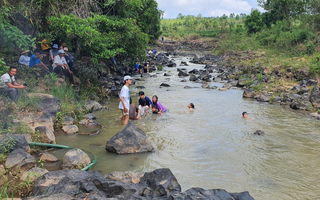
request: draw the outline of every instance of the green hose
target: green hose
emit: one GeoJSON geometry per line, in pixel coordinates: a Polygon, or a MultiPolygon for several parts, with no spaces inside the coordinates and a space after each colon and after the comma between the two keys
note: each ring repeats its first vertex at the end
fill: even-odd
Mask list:
{"type": "MultiPolygon", "coordinates": [[[[30,142],[29,145],[40,146],[50,147],[54,148],[69,149],[73,149],[73,147],[71,147],[63,145],[54,144],[42,143],[30,142]]],[[[86,171],[92,167],[97,161],[97,157],[94,153],[93,156],[94,154],[94,160],[93,162],[82,169],[80,170],[86,171]]]]}

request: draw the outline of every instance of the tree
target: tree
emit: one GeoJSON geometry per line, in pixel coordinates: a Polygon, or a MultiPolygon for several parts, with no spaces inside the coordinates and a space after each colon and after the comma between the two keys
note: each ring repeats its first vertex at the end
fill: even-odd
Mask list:
{"type": "Polygon", "coordinates": [[[181,14],[183,13],[179,13],[177,17],[177,19],[183,19],[185,17],[181,14]]]}
{"type": "Polygon", "coordinates": [[[237,14],[235,19],[238,20],[240,19],[240,16],[237,14]]]}
{"type": "Polygon", "coordinates": [[[227,19],[229,17],[225,14],[222,15],[224,16],[220,17],[223,19],[227,19]]]}
{"type": "Polygon", "coordinates": [[[197,19],[201,19],[202,18],[202,14],[201,13],[197,15],[197,19]]]}
{"type": "Polygon", "coordinates": [[[235,16],[235,14],[234,13],[230,13],[230,18],[234,18],[235,16]]]}
{"type": "Polygon", "coordinates": [[[244,22],[245,26],[248,30],[248,32],[249,34],[258,32],[259,31],[260,31],[263,26],[262,17],[261,13],[257,10],[253,10],[250,15],[247,16],[244,22]]]}

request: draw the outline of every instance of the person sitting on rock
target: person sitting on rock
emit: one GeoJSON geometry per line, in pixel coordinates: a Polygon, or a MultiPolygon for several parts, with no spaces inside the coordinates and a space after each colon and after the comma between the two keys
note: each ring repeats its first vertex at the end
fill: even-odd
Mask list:
{"type": "Polygon", "coordinates": [[[193,103],[189,103],[191,104],[188,104],[188,108],[191,110],[193,110],[195,107],[193,103]]]}
{"type": "Polygon", "coordinates": [[[58,53],[58,57],[57,55],[54,59],[53,68],[54,73],[58,74],[61,77],[67,76],[69,78],[70,84],[72,84],[74,87],[73,83],[74,83],[73,77],[73,73],[70,69],[64,56],[65,54],[64,50],[59,50],[58,53]]]}
{"type": "Polygon", "coordinates": [[[29,58],[28,54],[30,51],[31,50],[27,50],[23,52],[22,52],[20,57],[19,60],[19,64],[26,65],[24,66],[29,67],[30,57],[29,58]]]}
{"type": "Polygon", "coordinates": [[[146,102],[146,99],[141,99],[141,102],[139,99],[139,105],[140,115],[143,116],[144,114],[148,115],[147,109],[149,108],[146,104],[147,100],[146,102]]]}
{"type": "Polygon", "coordinates": [[[248,116],[247,112],[243,112],[242,115],[243,118],[246,119],[253,120],[255,118],[248,117],[248,116]]]}
{"type": "Polygon", "coordinates": [[[62,42],[61,47],[60,45],[59,50],[64,50],[64,49],[66,46],[66,42],[62,42]]]}
{"type": "Polygon", "coordinates": [[[74,62],[71,54],[69,53],[67,52],[69,52],[67,47],[66,46],[63,50],[65,51],[65,55],[64,56],[70,69],[70,71],[74,72],[74,68],[73,65],[74,67],[74,62]]]}
{"type": "Polygon", "coordinates": [[[50,47],[49,44],[46,39],[43,39],[41,43],[41,50],[44,52],[49,52],[50,51],[50,47]]]}
{"type": "Polygon", "coordinates": [[[52,67],[53,67],[54,59],[57,55],[58,57],[58,44],[54,44],[52,48],[49,52],[50,54],[49,58],[49,62],[50,62],[52,67]]]}
{"type": "Polygon", "coordinates": [[[152,108],[152,104],[153,106],[151,99],[146,96],[145,95],[143,91],[140,91],[139,94],[140,99],[139,100],[139,105],[142,105],[142,100],[145,99],[146,101],[146,105],[150,108],[152,108]]]}
{"type": "Polygon", "coordinates": [[[8,73],[2,75],[0,79],[0,93],[2,93],[9,97],[11,100],[16,101],[17,101],[19,97],[19,93],[18,89],[25,89],[26,87],[25,85],[21,85],[16,82],[14,76],[16,75],[17,71],[18,70],[14,67],[10,67],[10,69],[8,73]]]}
{"type": "Polygon", "coordinates": [[[154,104],[156,106],[158,110],[158,114],[162,114],[162,113],[167,111],[167,110],[158,100],[158,98],[155,94],[152,99],[153,106],[154,104]]]}
{"type": "Polygon", "coordinates": [[[133,78],[129,76],[125,76],[124,79],[125,84],[122,88],[119,97],[120,95],[120,99],[119,108],[121,109],[122,113],[122,117],[120,118],[122,121],[123,125],[127,125],[129,120],[130,101],[130,96],[129,87],[132,83],[133,78]]]}
{"type": "MultiPolygon", "coordinates": [[[[35,53],[31,56],[29,64],[29,68],[33,67],[34,68],[44,69],[43,68],[48,72],[49,72],[49,70],[47,66],[41,61],[42,58],[46,56],[46,54],[40,54],[40,50],[37,49],[33,52],[35,53]]],[[[39,73],[36,74],[39,76],[39,73]]]]}
{"type": "Polygon", "coordinates": [[[141,75],[142,71],[139,66],[138,62],[136,62],[135,64],[135,68],[141,75]]]}

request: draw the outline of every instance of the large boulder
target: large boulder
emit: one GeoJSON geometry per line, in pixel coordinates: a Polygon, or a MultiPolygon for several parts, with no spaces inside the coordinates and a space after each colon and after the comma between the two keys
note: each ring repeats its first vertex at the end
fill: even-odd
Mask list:
{"type": "Polygon", "coordinates": [[[68,151],[63,158],[62,170],[63,169],[81,169],[85,167],[91,163],[91,160],[87,154],[80,149],[73,149],[69,151],[68,151]]]}
{"type": "Polygon", "coordinates": [[[18,135],[8,134],[8,135],[0,136],[0,153],[10,153],[15,150],[18,149],[22,149],[27,152],[31,151],[28,143],[26,140],[25,136],[21,135],[22,136],[18,135]]]}
{"type": "Polygon", "coordinates": [[[27,124],[30,128],[31,130],[35,131],[35,128],[39,126],[45,126],[49,128],[52,132],[54,132],[54,128],[53,117],[50,113],[45,113],[39,116],[37,116],[31,113],[25,115],[20,118],[20,123],[25,124],[27,124]]]}
{"type": "Polygon", "coordinates": [[[22,173],[36,166],[36,160],[34,157],[27,153],[22,149],[16,149],[10,153],[5,163],[5,167],[11,169],[16,172],[22,172],[22,173]]]}
{"type": "Polygon", "coordinates": [[[47,143],[56,144],[55,137],[54,133],[48,128],[45,126],[40,126],[35,128],[35,131],[38,131],[42,140],[43,140],[43,142],[47,143]]]}
{"type": "Polygon", "coordinates": [[[248,89],[244,91],[243,96],[245,98],[254,98],[255,95],[256,97],[256,95],[253,89],[248,89]]]}
{"type": "Polygon", "coordinates": [[[107,142],[106,147],[105,149],[109,152],[121,154],[139,153],[148,152],[154,151],[154,149],[150,143],[144,131],[139,128],[134,124],[133,123],[129,123],[126,127],[115,135],[107,142]]]}
{"type": "Polygon", "coordinates": [[[22,199],[24,200],[74,200],[74,197],[71,196],[67,194],[61,193],[57,194],[47,195],[35,196],[22,199]]]}
{"type": "Polygon", "coordinates": [[[86,109],[86,110],[90,111],[94,111],[102,109],[101,103],[100,105],[98,102],[91,100],[88,101],[84,103],[86,104],[84,105],[86,109]]]}
{"type": "Polygon", "coordinates": [[[131,183],[135,184],[139,183],[141,179],[144,175],[146,173],[140,172],[129,172],[131,171],[125,172],[121,172],[115,171],[117,172],[108,173],[105,177],[108,179],[110,179],[127,183],[131,183]]]}
{"type": "Polygon", "coordinates": [[[41,112],[46,113],[50,115],[51,116],[56,116],[57,112],[60,110],[61,102],[59,98],[52,96],[54,95],[39,93],[31,93],[27,95],[30,97],[35,97],[39,99],[42,99],[38,106],[43,111],[41,112]]]}

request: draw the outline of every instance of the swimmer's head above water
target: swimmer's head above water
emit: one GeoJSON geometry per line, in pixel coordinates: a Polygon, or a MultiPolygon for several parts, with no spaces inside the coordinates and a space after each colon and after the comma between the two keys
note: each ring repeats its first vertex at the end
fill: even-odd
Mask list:
{"type": "Polygon", "coordinates": [[[190,103],[188,106],[189,109],[194,109],[195,107],[193,103],[190,103]]]}

